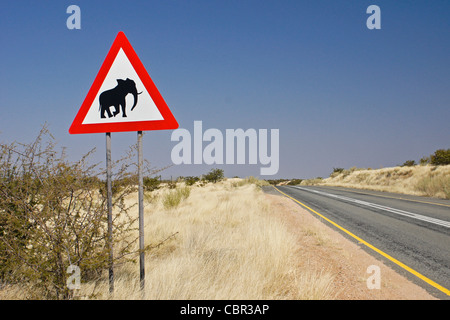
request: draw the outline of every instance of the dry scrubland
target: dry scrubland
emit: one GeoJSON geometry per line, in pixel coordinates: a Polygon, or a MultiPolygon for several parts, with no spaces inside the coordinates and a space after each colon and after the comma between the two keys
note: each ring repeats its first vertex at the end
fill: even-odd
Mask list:
{"type": "MultiPolygon", "coordinates": [[[[230,179],[218,183],[187,187],[180,183],[175,189],[163,188],[145,194],[145,244],[149,249],[145,256],[146,278],[144,294],[140,291],[138,260],[117,266],[115,270],[115,293],[110,297],[106,270],[102,281],[83,283],[81,289],[76,291],[75,298],[88,299],[291,299],[330,299],[334,297],[331,287],[332,275],[314,268],[299,270],[297,266],[296,255],[299,245],[294,235],[288,231],[283,221],[273,215],[272,208],[254,179],[230,179]]],[[[16,286],[0,289],[0,299],[27,299],[27,287],[16,286]]],[[[137,201],[135,195],[127,200],[131,204],[137,201]]]]}
{"type": "MultiPolygon", "coordinates": [[[[146,255],[146,280],[144,297],[139,289],[138,265],[132,263],[117,268],[114,299],[216,299],[322,299],[331,297],[329,289],[331,275],[318,273],[314,270],[305,270],[300,274],[296,268],[295,251],[298,245],[295,238],[287,232],[284,223],[271,215],[271,209],[264,197],[263,193],[256,185],[240,180],[231,179],[215,184],[209,184],[203,187],[197,186],[187,187],[180,185],[175,189],[164,188],[147,194],[145,205],[145,228],[146,246],[153,246],[164,241],[160,246],[151,250],[146,255]]],[[[107,281],[100,285],[90,284],[83,285],[80,295],[90,295],[94,292],[97,298],[109,298],[107,281]]]]}
{"type": "MultiPolygon", "coordinates": [[[[145,297],[149,299],[277,299],[328,298],[328,276],[318,274],[312,270],[300,275],[296,272],[294,254],[297,245],[294,237],[290,236],[282,222],[271,216],[271,211],[262,192],[257,186],[237,180],[230,180],[220,183],[191,188],[189,196],[181,201],[179,205],[171,208],[167,197],[184,189],[162,190],[146,205],[146,236],[150,245],[152,239],[157,241],[177,233],[170,241],[147,255],[145,297]]],[[[117,285],[117,298],[139,298],[138,283],[130,277],[136,278],[136,267],[130,265],[119,271],[117,285]]]]}
{"type": "Polygon", "coordinates": [[[317,179],[303,180],[300,185],[321,185],[345,187],[383,191],[432,197],[450,199],[450,165],[435,166],[431,165],[418,165],[414,166],[394,167],[378,169],[361,169],[353,168],[339,172],[332,173],[329,178],[323,179],[317,179]]]}

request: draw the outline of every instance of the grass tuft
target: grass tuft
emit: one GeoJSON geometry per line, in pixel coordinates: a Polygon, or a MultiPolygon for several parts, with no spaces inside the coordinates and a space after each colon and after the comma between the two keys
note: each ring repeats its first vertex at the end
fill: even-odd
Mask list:
{"type": "Polygon", "coordinates": [[[178,207],[178,206],[181,202],[183,200],[188,198],[190,194],[190,187],[186,186],[184,187],[179,187],[172,190],[167,193],[164,197],[162,201],[165,209],[172,209],[178,207]]]}

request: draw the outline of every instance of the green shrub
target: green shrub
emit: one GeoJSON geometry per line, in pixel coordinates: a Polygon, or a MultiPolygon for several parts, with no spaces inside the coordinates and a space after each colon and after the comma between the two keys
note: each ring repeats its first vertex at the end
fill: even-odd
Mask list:
{"type": "Polygon", "coordinates": [[[184,177],[184,180],[187,186],[191,186],[195,184],[196,182],[200,180],[200,178],[195,176],[187,176],[189,177],[184,177]]]}
{"type": "Polygon", "coordinates": [[[224,170],[220,169],[213,169],[203,176],[203,179],[209,182],[215,183],[220,181],[224,179],[224,170]]]}
{"type": "Polygon", "coordinates": [[[405,161],[401,166],[403,167],[404,166],[415,166],[416,164],[414,160],[409,160],[405,161]]]}
{"type": "Polygon", "coordinates": [[[438,149],[440,150],[436,150],[434,154],[430,156],[430,163],[433,165],[446,165],[450,164],[450,149],[438,149]]]}
{"type": "Polygon", "coordinates": [[[425,165],[429,163],[430,163],[430,157],[422,157],[420,160],[420,165],[425,165]]]}
{"type": "MultiPolygon", "coordinates": [[[[82,281],[98,280],[109,265],[109,247],[106,202],[104,192],[99,192],[101,181],[98,175],[98,165],[88,165],[89,152],[78,161],[73,163],[66,160],[64,152],[58,153],[48,131],[44,128],[33,143],[17,145],[0,144],[0,283],[20,283],[26,285],[28,298],[37,299],[71,299],[74,292],[67,287],[68,269],[69,265],[75,265],[80,268],[82,281]]],[[[113,245],[121,242],[121,247],[115,247],[114,258],[117,262],[130,254],[134,240],[128,240],[134,220],[128,216],[128,209],[124,200],[132,190],[125,185],[129,175],[121,170],[113,176],[123,190],[113,198],[114,213],[122,218],[113,220],[113,245]]],[[[104,177],[105,172],[99,174],[104,177]]]]}
{"type": "Polygon", "coordinates": [[[174,181],[169,181],[167,184],[168,188],[171,189],[175,189],[177,187],[177,183],[174,181]]]}
{"type": "Polygon", "coordinates": [[[159,189],[160,185],[160,178],[158,177],[154,177],[152,178],[148,177],[144,177],[143,180],[144,191],[153,191],[159,189]]]}

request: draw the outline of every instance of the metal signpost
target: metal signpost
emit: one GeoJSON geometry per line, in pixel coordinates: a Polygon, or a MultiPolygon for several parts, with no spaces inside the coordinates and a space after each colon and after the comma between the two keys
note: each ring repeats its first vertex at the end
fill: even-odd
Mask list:
{"type": "Polygon", "coordinates": [[[111,133],[107,131],[106,136],[106,159],[107,169],[106,178],[107,184],[107,202],[108,224],[108,237],[107,241],[109,249],[109,290],[112,294],[114,290],[114,279],[113,256],[113,237],[112,233],[113,231],[112,226],[113,228],[112,213],[112,175],[111,152],[111,133]]]}

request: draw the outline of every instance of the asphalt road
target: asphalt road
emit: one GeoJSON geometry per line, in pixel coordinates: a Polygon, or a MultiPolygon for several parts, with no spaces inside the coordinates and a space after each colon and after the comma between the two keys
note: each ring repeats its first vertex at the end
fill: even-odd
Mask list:
{"type": "MultiPolygon", "coordinates": [[[[339,231],[353,241],[359,242],[354,236],[364,240],[360,245],[371,254],[380,259],[397,271],[425,289],[435,296],[441,299],[450,299],[450,201],[405,195],[372,191],[332,187],[302,186],[276,186],[280,191],[297,200],[307,208],[312,214],[339,231]],[[320,217],[317,213],[337,224],[340,228],[320,217]],[[378,252],[364,244],[366,242],[383,253],[378,252]]],[[[266,187],[265,191],[272,192],[276,190],[271,191],[266,187]]]]}

